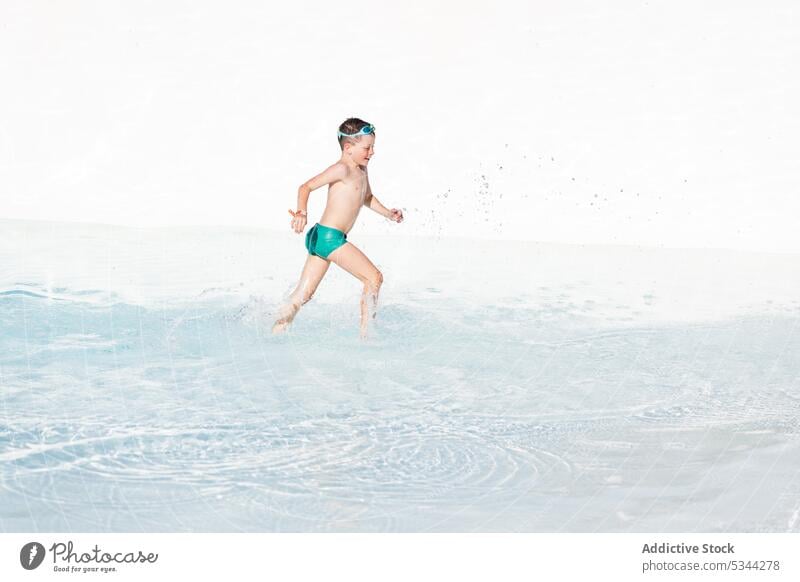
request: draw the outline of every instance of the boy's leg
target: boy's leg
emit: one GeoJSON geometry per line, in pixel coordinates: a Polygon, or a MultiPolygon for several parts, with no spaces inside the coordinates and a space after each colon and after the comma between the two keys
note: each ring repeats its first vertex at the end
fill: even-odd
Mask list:
{"type": "Polygon", "coordinates": [[[279,333],[285,330],[289,326],[302,305],[308,302],[311,298],[320,282],[326,273],[331,262],[315,255],[308,255],[307,260],[305,264],[298,284],[295,290],[290,294],[288,303],[282,307],[278,315],[278,318],[272,328],[272,333],[279,333]]]}
{"type": "Polygon", "coordinates": [[[383,280],[382,274],[368,258],[354,245],[348,242],[328,255],[328,259],[358,278],[364,284],[361,302],[361,336],[366,337],[367,326],[370,315],[374,318],[376,314],[378,294],[383,280]]]}

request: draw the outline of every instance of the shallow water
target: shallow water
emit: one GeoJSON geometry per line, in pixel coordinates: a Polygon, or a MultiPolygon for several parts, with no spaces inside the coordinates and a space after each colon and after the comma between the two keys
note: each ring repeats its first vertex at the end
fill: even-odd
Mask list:
{"type": "Polygon", "coordinates": [[[800,527],[800,372],[796,258],[791,256],[543,245],[460,241],[362,241],[387,277],[371,339],[358,340],[358,288],[348,275],[333,270],[286,336],[269,335],[270,317],[303,264],[298,239],[250,231],[135,230],[85,226],[5,222],[14,242],[0,252],[0,531],[664,531],[797,531],[800,527]]]}

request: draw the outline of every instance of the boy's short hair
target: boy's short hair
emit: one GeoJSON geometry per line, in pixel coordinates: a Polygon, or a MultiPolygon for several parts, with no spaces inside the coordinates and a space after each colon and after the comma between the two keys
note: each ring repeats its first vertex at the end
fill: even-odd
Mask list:
{"type": "MultiPolygon", "coordinates": [[[[347,134],[354,134],[361,130],[362,128],[371,124],[358,118],[347,118],[339,127],[339,132],[347,134]]],[[[343,151],[344,144],[348,142],[351,143],[355,143],[359,141],[361,136],[355,137],[338,136],[338,140],[340,147],[343,151]]]]}

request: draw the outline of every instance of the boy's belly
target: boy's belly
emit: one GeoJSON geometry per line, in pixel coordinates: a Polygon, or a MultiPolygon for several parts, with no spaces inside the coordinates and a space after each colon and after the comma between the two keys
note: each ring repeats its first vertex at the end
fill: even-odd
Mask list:
{"type": "Polygon", "coordinates": [[[329,196],[328,203],[319,222],[326,226],[332,227],[347,233],[354,225],[362,206],[361,204],[347,204],[340,200],[335,202],[331,201],[329,196]]]}

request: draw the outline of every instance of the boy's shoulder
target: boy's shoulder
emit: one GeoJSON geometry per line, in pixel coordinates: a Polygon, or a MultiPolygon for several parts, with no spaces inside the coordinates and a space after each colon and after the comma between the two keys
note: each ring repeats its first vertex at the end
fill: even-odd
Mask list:
{"type": "Polygon", "coordinates": [[[346,177],[349,173],[349,169],[345,163],[340,160],[338,160],[328,167],[324,172],[337,179],[342,179],[346,177]]]}
{"type": "Polygon", "coordinates": [[[348,169],[348,166],[341,160],[337,160],[337,161],[333,163],[330,167],[335,169],[334,171],[345,173],[347,173],[348,169]]]}
{"type": "Polygon", "coordinates": [[[310,182],[330,183],[346,178],[348,169],[344,163],[337,161],[326,168],[313,178],[310,182]]]}
{"type": "MultiPolygon", "coordinates": [[[[339,159],[324,171],[336,179],[340,180],[344,180],[348,178],[353,178],[355,173],[357,173],[344,162],[339,159]]],[[[366,167],[362,169],[366,174],[366,167]]]]}

